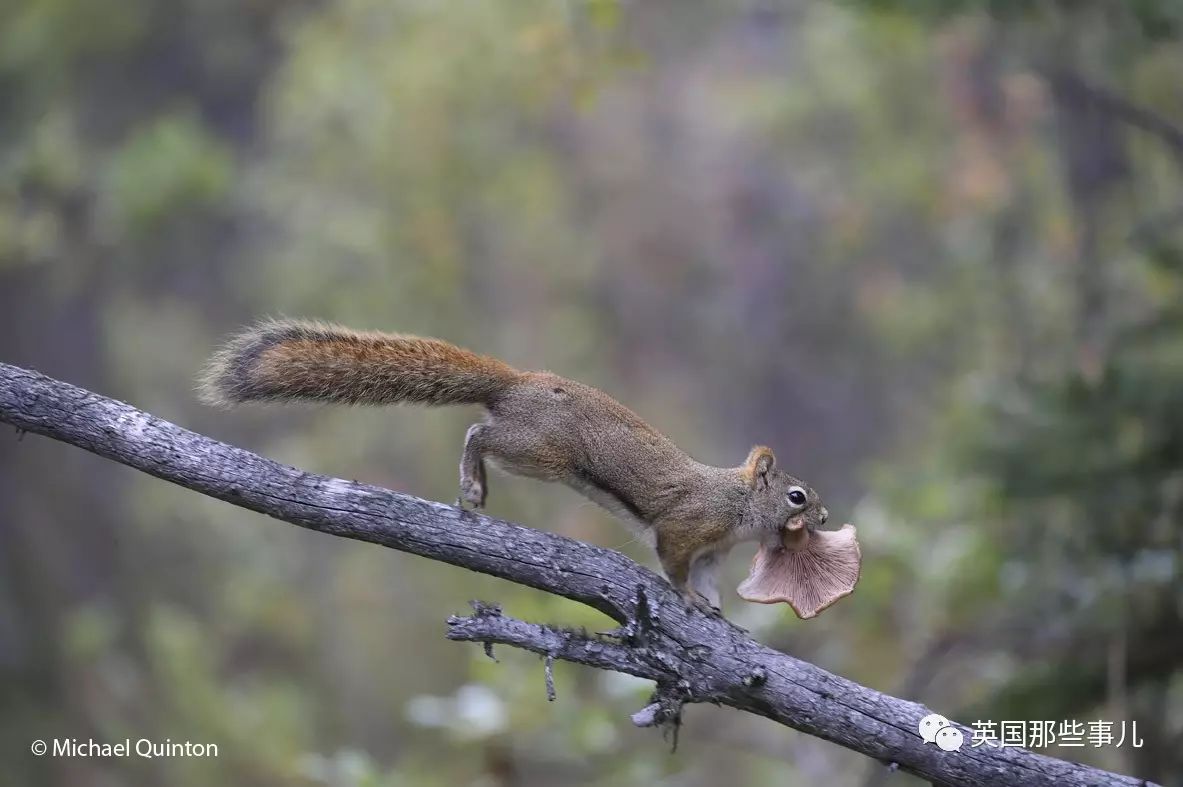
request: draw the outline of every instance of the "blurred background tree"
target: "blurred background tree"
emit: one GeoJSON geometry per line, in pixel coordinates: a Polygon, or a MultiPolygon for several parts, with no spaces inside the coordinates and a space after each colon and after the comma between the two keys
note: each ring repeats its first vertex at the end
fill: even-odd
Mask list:
{"type": "MultiPolygon", "coordinates": [[[[0,10],[0,357],[130,401],[174,421],[301,466],[446,501],[455,498],[455,458],[472,413],[455,410],[203,409],[192,397],[193,376],[219,337],[261,314],[285,314],[443,336],[527,367],[546,367],[611,391],[704,461],[733,465],[757,441],[821,490],[835,516],[859,524],[866,562],[858,593],[805,625],[783,610],[727,601],[728,614],[763,640],[856,680],[930,705],[960,720],[1135,719],[1146,745],[1047,751],[1176,785],[1183,775],[1183,165],[1182,8],[1171,0],[1126,3],[888,0],[749,2],[499,0],[461,6],[407,1],[131,0],[114,9],[76,0],[9,0],[0,10]]],[[[0,445],[0,753],[14,784],[441,785],[879,783],[887,773],[855,754],[732,711],[693,707],[677,755],[625,719],[649,691],[643,682],[557,665],[558,703],[547,703],[537,660],[507,651],[499,664],[442,638],[442,619],[476,597],[501,601],[517,616],[602,627],[607,621],[582,607],[467,572],[273,524],[33,437],[0,445]],[[219,743],[217,760],[34,760],[32,738],[130,736],[219,743]]],[[[571,492],[498,478],[491,512],[653,560],[619,525],[571,492]]],[[[734,586],[751,551],[737,550],[727,571],[734,586]]]]}

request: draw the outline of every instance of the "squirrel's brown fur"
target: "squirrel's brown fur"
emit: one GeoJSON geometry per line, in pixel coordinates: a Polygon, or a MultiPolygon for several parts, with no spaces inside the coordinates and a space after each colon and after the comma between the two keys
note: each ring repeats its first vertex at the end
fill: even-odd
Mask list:
{"type": "Polygon", "coordinates": [[[501,361],[472,353],[444,341],[416,336],[354,331],[326,323],[299,321],[265,321],[231,339],[211,360],[201,381],[201,394],[208,403],[225,406],[247,401],[304,399],[353,404],[390,404],[401,402],[432,404],[484,404],[521,374],[501,361]]]}
{"type": "Polygon", "coordinates": [[[670,582],[691,601],[719,606],[714,574],[721,557],[739,540],[775,539],[789,525],[814,527],[825,522],[826,512],[817,494],[804,483],[776,469],[772,450],[758,445],[742,465],[732,468],[713,467],[697,462],[627,408],[599,390],[547,372],[526,372],[437,339],[375,332],[360,332],[328,324],[297,321],[264,321],[231,340],[212,359],[200,384],[204,400],[221,406],[255,400],[303,399],[356,404],[482,404],[489,417],[468,429],[460,466],[461,496],[474,507],[483,506],[487,492],[485,459],[510,473],[567,484],[650,535],[670,582]]]}

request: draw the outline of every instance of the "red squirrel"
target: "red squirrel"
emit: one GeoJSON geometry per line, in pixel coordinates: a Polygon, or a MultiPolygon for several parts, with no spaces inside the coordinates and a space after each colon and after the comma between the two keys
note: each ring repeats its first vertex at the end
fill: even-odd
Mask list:
{"type": "Polygon", "coordinates": [[[785,531],[815,531],[829,516],[817,493],[801,480],[778,469],[772,449],[757,445],[736,468],[701,464],[626,407],[595,388],[546,372],[522,371],[438,339],[399,334],[357,331],[317,321],[265,321],[234,337],[211,359],[200,386],[205,401],[222,407],[249,401],[300,400],[356,404],[484,405],[487,417],[467,430],[460,465],[460,497],[470,505],[482,508],[488,495],[486,461],[509,473],[568,485],[647,535],[671,584],[690,604],[708,612],[718,613],[717,568],[732,546],[743,541],[776,542],[785,531]]]}

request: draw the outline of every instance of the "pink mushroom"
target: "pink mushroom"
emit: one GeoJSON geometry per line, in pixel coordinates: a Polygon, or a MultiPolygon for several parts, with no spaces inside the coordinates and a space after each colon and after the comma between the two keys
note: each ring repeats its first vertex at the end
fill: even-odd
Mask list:
{"type": "Polygon", "coordinates": [[[852,592],[859,578],[861,558],[854,525],[847,524],[837,531],[813,531],[803,528],[785,530],[780,541],[769,544],[762,542],[750,568],[748,577],[738,586],[738,593],[744,600],[760,603],[787,602],[801,619],[809,619],[852,592]]]}

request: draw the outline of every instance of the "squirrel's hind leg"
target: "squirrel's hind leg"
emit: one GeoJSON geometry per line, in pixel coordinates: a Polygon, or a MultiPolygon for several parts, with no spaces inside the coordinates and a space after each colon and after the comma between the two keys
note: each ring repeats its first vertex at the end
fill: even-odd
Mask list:
{"type": "Polygon", "coordinates": [[[461,499],[476,508],[483,508],[487,495],[487,483],[485,466],[483,457],[485,448],[483,439],[488,426],[484,423],[471,425],[467,431],[460,466],[460,487],[461,499]]]}
{"type": "Polygon", "coordinates": [[[697,594],[703,598],[716,610],[721,609],[721,600],[717,585],[717,572],[723,556],[719,551],[710,551],[697,556],[691,561],[689,576],[689,584],[697,594]]]}
{"type": "Polygon", "coordinates": [[[696,609],[708,615],[719,615],[720,613],[713,601],[705,596],[694,586],[692,573],[693,553],[686,545],[663,538],[659,530],[657,538],[657,552],[664,572],[671,586],[682,596],[685,606],[689,610],[696,609]]]}

